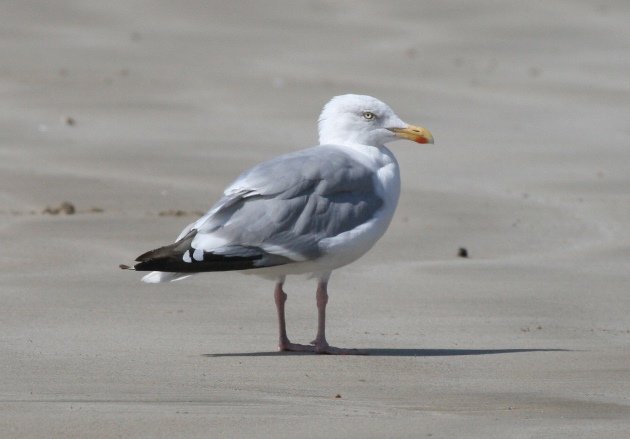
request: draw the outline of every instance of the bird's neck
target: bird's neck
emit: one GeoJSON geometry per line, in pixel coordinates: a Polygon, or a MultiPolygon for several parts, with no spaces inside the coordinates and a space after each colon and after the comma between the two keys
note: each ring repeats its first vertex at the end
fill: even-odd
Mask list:
{"type": "MultiPolygon", "coordinates": [[[[397,165],[397,162],[392,152],[384,145],[371,145],[355,142],[347,142],[341,143],[339,142],[331,144],[339,147],[361,153],[362,156],[370,161],[378,163],[379,167],[387,163],[393,163],[397,165]]],[[[323,146],[326,143],[322,143],[323,146]]]]}

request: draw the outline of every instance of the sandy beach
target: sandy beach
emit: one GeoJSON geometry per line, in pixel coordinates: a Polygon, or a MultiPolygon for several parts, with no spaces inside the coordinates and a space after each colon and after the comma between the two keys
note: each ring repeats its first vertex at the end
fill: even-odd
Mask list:
{"type": "MultiPolygon", "coordinates": [[[[625,1],[496,2],[492,1],[294,2],[40,1],[3,2],[0,26],[0,438],[138,437],[551,438],[630,438],[630,4],[625,1]],[[345,93],[369,94],[386,102],[405,120],[431,129],[436,145],[391,144],[400,164],[403,182],[399,208],[387,234],[362,260],[332,273],[327,333],[331,344],[368,350],[368,356],[325,356],[278,353],[273,283],[237,273],[204,274],[173,284],[143,285],[138,274],[117,269],[144,251],[166,244],[218,198],[227,184],[255,163],[317,142],[316,121],[322,106],[333,96],[345,93]],[[57,211],[62,202],[70,202],[75,212],[57,211]],[[463,246],[469,258],[457,256],[463,246]]],[[[313,281],[288,279],[287,325],[292,340],[311,341],[317,324],[313,281]]]]}

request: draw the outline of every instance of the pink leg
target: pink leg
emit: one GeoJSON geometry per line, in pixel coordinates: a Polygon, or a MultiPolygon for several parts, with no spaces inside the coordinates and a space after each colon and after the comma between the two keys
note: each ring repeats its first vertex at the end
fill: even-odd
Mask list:
{"type": "Polygon", "coordinates": [[[316,349],[312,346],[291,343],[288,338],[286,332],[286,327],[284,306],[287,298],[286,294],[283,290],[283,282],[278,282],[276,283],[274,295],[278,316],[279,330],[279,338],[278,351],[307,351],[312,352],[316,349]]]}
{"type": "Polygon", "coordinates": [[[327,341],[325,335],[325,320],[326,307],[328,302],[327,285],[327,281],[320,280],[317,287],[316,298],[318,313],[318,326],[316,338],[312,343],[315,348],[315,352],[321,354],[361,355],[367,354],[367,352],[355,349],[347,349],[330,346],[327,341]]]}

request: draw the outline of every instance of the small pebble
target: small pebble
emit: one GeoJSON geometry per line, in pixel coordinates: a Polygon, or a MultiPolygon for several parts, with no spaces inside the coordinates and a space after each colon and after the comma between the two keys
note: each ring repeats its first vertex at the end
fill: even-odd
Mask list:
{"type": "Polygon", "coordinates": [[[458,251],[458,256],[462,258],[468,258],[468,252],[466,248],[464,247],[460,247],[458,251]]]}
{"type": "Polygon", "coordinates": [[[66,201],[61,203],[60,205],[55,207],[47,206],[43,211],[44,215],[45,214],[57,215],[61,213],[68,215],[76,214],[75,206],[71,203],[66,201]]]}

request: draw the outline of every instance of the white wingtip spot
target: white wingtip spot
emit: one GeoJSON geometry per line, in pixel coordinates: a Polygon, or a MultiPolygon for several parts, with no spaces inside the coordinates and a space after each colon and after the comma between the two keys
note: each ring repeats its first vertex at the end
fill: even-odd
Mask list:
{"type": "Polygon", "coordinates": [[[202,249],[198,248],[193,252],[193,258],[197,261],[202,262],[203,260],[204,251],[202,249]]]}
{"type": "Polygon", "coordinates": [[[191,263],[192,261],[189,249],[188,251],[187,250],[183,255],[183,261],[187,263],[191,263]]]}

